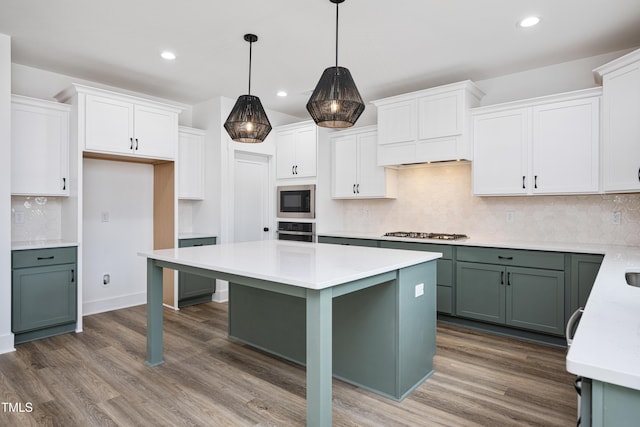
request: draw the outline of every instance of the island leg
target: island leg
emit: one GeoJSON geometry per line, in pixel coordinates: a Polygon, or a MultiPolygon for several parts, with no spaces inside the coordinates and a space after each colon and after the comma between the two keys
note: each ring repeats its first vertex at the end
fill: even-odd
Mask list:
{"type": "Polygon", "coordinates": [[[321,290],[307,290],[306,309],[307,336],[306,341],[306,355],[307,361],[306,366],[307,426],[311,427],[332,426],[332,290],[329,288],[321,290]]]}
{"type": "Polygon", "coordinates": [[[163,305],[163,268],[156,265],[154,260],[147,258],[147,337],[146,360],[146,365],[151,366],[156,366],[163,363],[162,347],[163,345],[162,341],[163,305]]]}

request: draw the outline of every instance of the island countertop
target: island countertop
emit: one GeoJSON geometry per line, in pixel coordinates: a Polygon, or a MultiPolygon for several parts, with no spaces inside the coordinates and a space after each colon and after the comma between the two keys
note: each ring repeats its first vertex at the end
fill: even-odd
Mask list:
{"type": "Polygon", "coordinates": [[[139,255],[167,262],[177,262],[181,264],[204,269],[239,275],[317,290],[406,267],[411,265],[434,260],[441,257],[441,253],[391,249],[386,249],[276,240],[267,240],[251,242],[232,243],[210,246],[155,250],[140,252],[139,255]]]}

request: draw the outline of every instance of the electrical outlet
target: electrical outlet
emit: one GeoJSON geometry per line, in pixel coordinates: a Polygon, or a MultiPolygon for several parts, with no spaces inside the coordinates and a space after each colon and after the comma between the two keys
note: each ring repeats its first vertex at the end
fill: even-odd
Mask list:
{"type": "Polygon", "coordinates": [[[417,298],[423,295],[424,293],[424,283],[420,283],[415,286],[415,298],[417,298]]]}
{"type": "Polygon", "coordinates": [[[108,286],[110,282],[110,274],[104,274],[103,277],[103,286],[108,286]]]}
{"type": "Polygon", "coordinates": [[[513,211],[507,211],[506,214],[506,222],[509,223],[513,223],[515,219],[515,212],[513,211]]]}
{"type": "Polygon", "coordinates": [[[612,213],[612,224],[616,225],[620,225],[621,223],[621,212],[617,211],[612,213]]]}
{"type": "Polygon", "coordinates": [[[24,211],[15,211],[14,216],[14,220],[15,224],[23,224],[25,220],[25,215],[24,211]]]}

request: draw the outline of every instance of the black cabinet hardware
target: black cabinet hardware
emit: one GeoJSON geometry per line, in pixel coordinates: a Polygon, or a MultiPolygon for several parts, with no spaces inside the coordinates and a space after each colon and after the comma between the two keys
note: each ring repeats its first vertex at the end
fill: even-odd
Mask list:
{"type": "Polygon", "coordinates": [[[504,271],[502,271],[501,274],[501,279],[500,284],[503,285],[504,285],[504,271]]]}
{"type": "Polygon", "coordinates": [[[522,187],[523,189],[527,188],[525,186],[525,176],[523,176],[522,179],[522,187]]]}
{"type": "Polygon", "coordinates": [[[355,194],[356,194],[356,184],[353,184],[352,192],[355,194]]]}
{"type": "Polygon", "coordinates": [[[54,256],[50,256],[46,257],[37,257],[37,260],[50,260],[54,259],[54,256]]]}
{"type": "Polygon", "coordinates": [[[199,244],[195,244],[191,245],[195,247],[196,246],[205,246],[201,243],[199,244]]]}
{"type": "Polygon", "coordinates": [[[66,190],[66,178],[63,177],[62,179],[63,181],[63,190],[66,190]]]}
{"type": "Polygon", "coordinates": [[[499,259],[504,260],[513,260],[513,257],[511,256],[498,256],[499,259]]]}
{"type": "Polygon", "coordinates": [[[359,190],[359,184],[356,184],[356,193],[359,194],[360,193],[359,190]]]}
{"type": "Polygon", "coordinates": [[[638,179],[640,182],[640,167],[638,170],[638,179]]]}
{"type": "Polygon", "coordinates": [[[138,148],[138,138],[135,138],[135,149],[137,152],[138,148]]]}
{"type": "Polygon", "coordinates": [[[74,283],[75,281],[75,271],[73,268],[71,271],[71,283],[74,283]]]}
{"type": "Polygon", "coordinates": [[[511,286],[510,277],[511,279],[511,272],[508,272],[507,275],[507,286],[511,286]]]}
{"type": "Polygon", "coordinates": [[[269,227],[264,227],[263,230],[264,232],[268,232],[270,230],[269,227]]]}
{"type": "Polygon", "coordinates": [[[130,149],[133,150],[133,139],[134,138],[130,137],[130,149]]]}
{"type": "Polygon", "coordinates": [[[534,187],[535,189],[539,188],[537,186],[537,175],[535,175],[534,178],[534,187]]]}

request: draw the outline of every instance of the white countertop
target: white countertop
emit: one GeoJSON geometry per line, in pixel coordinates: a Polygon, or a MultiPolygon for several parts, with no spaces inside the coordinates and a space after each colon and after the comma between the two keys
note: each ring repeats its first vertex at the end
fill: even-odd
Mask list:
{"type": "Polygon", "coordinates": [[[78,243],[74,241],[63,240],[59,239],[54,239],[52,240],[41,240],[19,241],[15,241],[11,242],[11,250],[19,250],[40,249],[62,247],[67,247],[78,246],[78,243]]]}
{"type": "Polygon", "coordinates": [[[452,241],[383,237],[382,234],[343,232],[317,233],[322,236],[348,237],[355,238],[458,245],[523,249],[580,253],[603,254],[604,258],[567,356],[566,361],[567,370],[573,374],[634,389],[640,390],[640,289],[627,285],[624,274],[629,271],[640,271],[640,248],[630,246],[541,242],[494,241],[490,238],[471,238],[463,240],[452,241]]]}
{"type": "Polygon", "coordinates": [[[275,240],[235,243],[207,246],[147,251],[138,254],[149,258],[238,275],[318,290],[439,258],[443,255],[438,253],[362,247],[275,240]]]}

